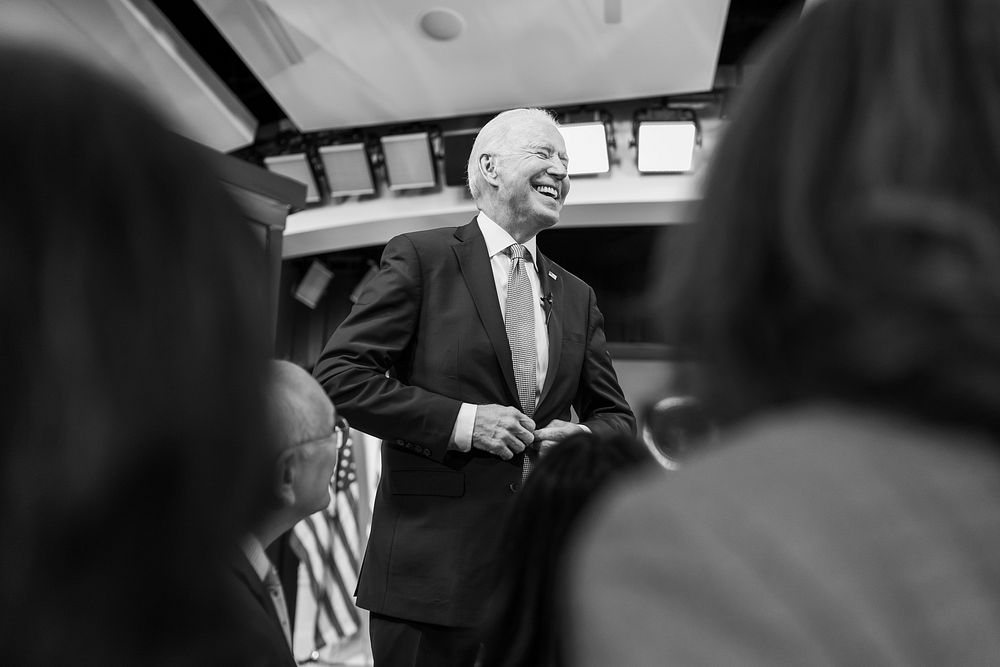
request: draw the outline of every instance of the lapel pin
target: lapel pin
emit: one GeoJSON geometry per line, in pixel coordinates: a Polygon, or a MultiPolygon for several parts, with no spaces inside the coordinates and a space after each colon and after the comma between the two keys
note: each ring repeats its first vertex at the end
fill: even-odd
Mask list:
{"type": "Polygon", "coordinates": [[[556,280],[559,278],[551,271],[548,271],[548,275],[551,279],[556,280]]]}

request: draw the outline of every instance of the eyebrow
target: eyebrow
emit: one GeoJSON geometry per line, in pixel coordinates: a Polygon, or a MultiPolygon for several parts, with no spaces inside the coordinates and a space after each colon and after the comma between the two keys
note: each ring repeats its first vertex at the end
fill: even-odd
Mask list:
{"type": "Polygon", "coordinates": [[[551,153],[556,153],[561,160],[568,162],[568,154],[564,152],[562,153],[557,153],[553,144],[546,142],[531,142],[526,146],[530,149],[543,149],[551,153]]]}

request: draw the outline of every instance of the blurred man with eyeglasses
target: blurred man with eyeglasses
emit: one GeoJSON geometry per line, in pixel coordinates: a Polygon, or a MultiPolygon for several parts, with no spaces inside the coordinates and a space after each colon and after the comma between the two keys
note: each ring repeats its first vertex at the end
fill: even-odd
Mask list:
{"type": "Polygon", "coordinates": [[[329,506],[331,478],[336,471],[340,441],[347,424],[337,419],[336,410],[319,383],[304,369],[287,361],[274,361],[271,365],[268,392],[275,444],[271,507],[242,545],[242,556],[234,559],[232,570],[235,601],[246,630],[247,641],[254,643],[260,658],[257,665],[296,665],[291,648],[291,627],[288,607],[275,569],[264,550],[303,519],[329,506]]]}

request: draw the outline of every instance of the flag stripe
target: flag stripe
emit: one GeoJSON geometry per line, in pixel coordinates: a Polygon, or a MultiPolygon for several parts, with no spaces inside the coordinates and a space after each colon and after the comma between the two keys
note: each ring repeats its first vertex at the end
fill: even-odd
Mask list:
{"type": "Polygon", "coordinates": [[[323,585],[317,578],[316,573],[317,569],[308,565],[308,557],[303,562],[307,564],[305,570],[308,576],[311,590],[313,597],[316,602],[316,615],[313,621],[314,629],[313,635],[316,649],[322,648],[327,643],[322,632],[323,620],[333,625],[338,636],[344,636],[344,631],[338,622],[330,601],[323,585]],[[325,613],[325,619],[320,619],[325,613]]]}
{"type": "MultiPolygon", "coordinates": [[[[338,636],[346,636],[344,626],[340,621],[340,617],[334,610],[329,589],[325,581],[321,582],[315,573],[327,574],[325,563],[316,562],[310,570],[310,579],[313,584],[314,595],[320,613],[325,613],[333,625],[338,636]]],[[[318,529],[318,525],[322,525],[315,516],[310,518],[308,526],[317,546],[313,551],[317,561],[322,561],[323,550],[317,547],[329,540],[321,540],[318,529]]]]}
{"type": "MultiPolygon", "coordinates": [[[[359,487],[351,438],[346,436],[340,445],[338,466],[331,489],[331,501],[326,509],[302,520],[295,526],[293,544],[305,573],[311,600],[312,606],[314,618],[296,619],[296,625],[313,637],[314,651],[358,634],[362,619],[352,597],[357,583],[363,539],[359,518],[359,487]]],[[[303,652],[297,648],[297,656],[303,652]]]]}

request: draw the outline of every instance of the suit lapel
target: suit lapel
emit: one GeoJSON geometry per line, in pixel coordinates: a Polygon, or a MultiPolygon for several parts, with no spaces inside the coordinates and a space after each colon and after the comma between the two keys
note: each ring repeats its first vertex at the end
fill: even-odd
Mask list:
{"type": "Polygon", "coordinates": [[[283,637],[284,631],[281,626],[281,622],[263,582],[260,579],[247,559],[247,558],[240,554],[234,558],[232,565],[238,576],[244,583],[263,608],[265,612],[276,624],[283,637]]]}
{"type": "Polygon", "coordinates": [[[513,371],[513,364],[506,332],[497,298],[496,288],[485,242],[475,219],[471,223],[457,229],[456,236],[460,242],[453,247],[464,279],[471,294],[480,319],[498,359],[511,396],[518,396],[513,371]]]}
{"type": "Polygon", "coordinates": [[[546,316],[547,321],[548,345],[549,356],[546,377],[538,403],[539,410],[549,394],[559,368],[562,346],[564,313],[563,284],[556,267],[539,250],[538,255],[538,273],[542,297],[548,305],[549,311],[546,316]]]}

